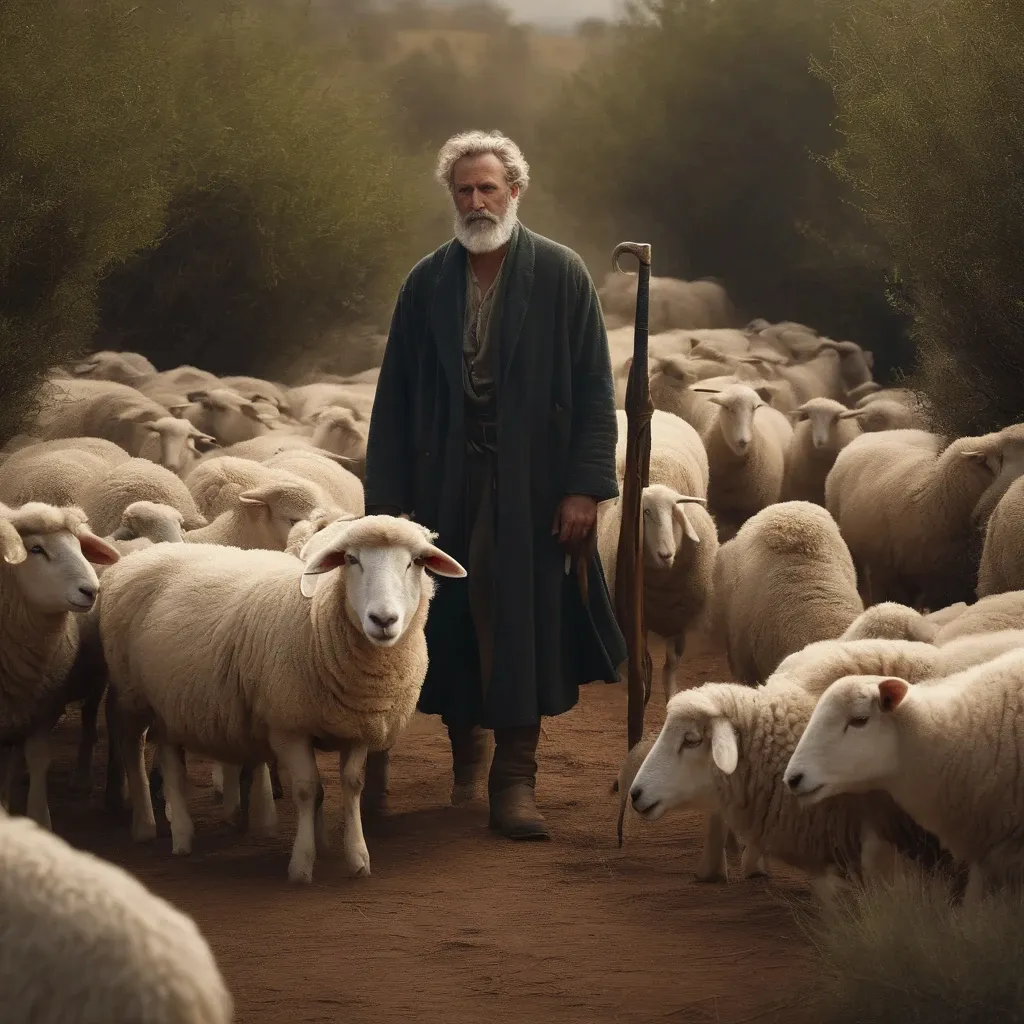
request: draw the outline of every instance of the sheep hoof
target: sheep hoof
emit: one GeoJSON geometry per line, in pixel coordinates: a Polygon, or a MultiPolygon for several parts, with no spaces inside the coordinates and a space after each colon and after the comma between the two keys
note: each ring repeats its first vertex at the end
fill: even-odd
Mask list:
{"type": "Polygon", "coordinates": [[[137,843],[148,842],[155,840],[157,833],[156,825],[155,821],[143,821],[132,824],[132,840],[137,843]]]}
{"type": "Polygon", "coordinates": [[[311,861],[305,858],[301,858],[297,860],[293,858],[289,864],[288,873],[288,878],[290,882],[308,884],[312,882],[313,874],[313,865],[311,861]]]}
{"type": "Polygon", "coordinates": [[[188,835],[178,839],[174,839],[172,845],[172,854],[176,856],[186,856],[191,854],[192,836],[188,835]]]}
{"type": "Polygon", "coordinates": [[[348,873],[351,877],[368,877],[370,874],[370,862],[368,850],[363,845],[362,849],[347,853],[346,858],[346,866],[348,873]]]}

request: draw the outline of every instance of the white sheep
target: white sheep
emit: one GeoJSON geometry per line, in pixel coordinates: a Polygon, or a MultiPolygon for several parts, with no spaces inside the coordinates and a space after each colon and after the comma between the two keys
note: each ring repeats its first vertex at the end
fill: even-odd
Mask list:
{"type": "Polygon", "coordinates": [[[84,494],[112,469],[128,461],[132,457],[118,445],[104,438],[61,438],[29,444],[10,455],[0,466],[0,500],[11,506],[19,506],[31,500],[59,506],[76,505],[84,494]]]}
{"type": "Polygon", "coordinates": [[[1024,851],[1020,838],[1024,825],[1024,780],[1021,769],[1024,746],[1024,649],[1014,649],[994,659],[924,686],[914,686],[897,675],[860,675],[844,677],[832,684],[820,698],[785,770],[785,782],[808,808],[824,807],[839,795],[879,789],[887,793],[923,828],[936,835],[944,847],[970,870],[964,902],[975,903],[993,887],[1024,882],[1024,851]]]}
{"type": "Polygon", "coordinates": [[[779,499],[784,471],[785,454],[792,436],[792,427],[784,415],[769,407],[756,391],[744,384],[736,384],[720,391],[705,384],[692,387],[694,393],[709,393],[708,402],[716,407],[715,414],[701,432],[710,465],[709,505],[718,525],[720,538],[727,539],[751,516],[779,499]]]}
{"type": "Polygon", "coordinates": [[[1024,515],[1024,477],[1019,477],[1003,493],[984,527],[984,539],[977,580],[976,594],[980,598],[1005,592],[1024,589],[1024,532],[1021,528],[1024,515]]]}
{"type": "Polygon", "coordinates": [[[826,482],[826,507],[836,520],[872,601],[891,600],[917,607],[940,608],[971,596],[975,575],[970,556],[973,510],[997,477],[1006,453],[1019,462],[1015,453],[1024,448],[1024,426],[1015,426],[980,437],[961,438],[947,445],[939,436],[916,430],[898,430],[860,435],[840,452],[826,482]]]}
{"type": "Polygon", "coordinates": [[[724,645],[734,677],[751,685],[765,681],[787,655],[815,641],[838,637],[863,610],[851,556],[833,520],[822,507],[806,502],[785,502],[769,506],[747,521],[732,540],[720,546],[714,573],[711,626],[715,637],[724,645]]]}
{"type": "MultiPolygon", "coordinates": [[[[654,409],[650,423],[649,483],[665,486],[687,495],[703,498],[707,496],[710,476],[708,457],[700,435],[688,422],[671,413],[654,409]]],[[[624,411],[618,409],[616,414],[617,426],[616,470],[620,480],[625,470],[627,444],[628,422],[624,411]]]]}
{"type": "Polygon", "coordinates": [[[330,458],[313,450],[298,449],[281,452],[265,460],[263,464],[266,468],[275,472],[281,470],[307,480],[320,488],[334,506],[356,515],[362,515],[364,510],[364,498],[362,484],[358,477],[330,458]]]}
{"type": "Polygon", "coordinates": [[[263,435],[272,428],[276,420],[266,413],[261,411],[251,402],[229,388],[194,389],[187,394],[187,405],[174,407],[170,410],[185,418],[206,435],[211,436],[223,447],[263,435]]]}
{"type": "Polygon", "coordinates": [[[230,764],[261,764],[275,757],[288,776],[297,812],[297,830],[287,877],[294,881],[311,882],[316,849],[326,842],[313,747],[339,750],[345,810],[344,855],[353,874],[369,874],[369,857],[362,834],[359,800],[367,751],[389,748],[414,713],[428,662],[423,628],[435,585],[425,571],[462,578],[466,570],[432,544],[433,534],[408,520],[384,516],[369,516],[328,526],[308,542],[301,561],[281,552],[243,551],[207,546],[158,545],[133,555],[106,572],[99,622],[116,710],[116,729],[125,759],[133,809],[133,838],[144,841],[155,837],[155,822],[145,774],[144,734],[155,723],[161,739],[165,797],[170,805],[174,853],[190,851],[193,828],[184,797],[184,765],[176,748],[182,746],[230,764]],[[203,636],[202,643],[182,643],[188,636],[203,636]],[[316,585],[321,574],[336,572],[316,585]]]}
{"type": "Polygon", "coordinates": [[[1024,591],[1018,590],[989,595],[968,606],[939,627],[934,638],[936,644],[942,646],[953,640],[969,636],[1024,628],[1024,591]]]}
{"type": "Polygon", "coordinates": [[[156,368],[147,358],[137,353],[123,351],[101,350],[71,364],[69,369],[72,376],[114,381],[128,385],[133,385],[157,373],[156,368]]]}
{"type": "Polygon", "coordinates": [[[825,481],[840,451],[861,433],[857,423],[842,418],[847,410],[842,404],[830,398],[814,398],[795,409],[791,416],[796,423],[790,443],[786,451],[785,468],[779,500],[803,500],[825,506],[825,481]]]}
{"type": "Polygon", "coordinates": [[[234,1019],[234,1002],[209,945],[192,918],[149,890],[125,869],[71,845],[25,818],[11,818],[0,812],[0,989],[3,993],[3,1019],[10,1024],[230,1024],[234,1019]]]}
{"type": "Polygon", "coordinates": [[[911,640],[927,643],[933,643],[939,627],[917,610],[895,602],[882,602],[865,609],[840,636],[839,640],[851,640],[873,638],[911,640]]]}
{"type": "Polygon", "coordinates": [[[139,449],[139,457],[155,462],[184,478],[192,466],[204,453],[217,450],[220,446],[214,437],[199,430],[188,420],[167,416],[145,424],[149,436],[139,449]]]}
{"type": "Polygon", "coordinates": [[[207,525],[207,520],[197,506],[184,482],[168,469],[142,458],[132,458],[114,467],[79,496],[79,502],[97,532],[104,535],[110,534],[119,527],[124,511],[135,502],[146,501],[172,507],[180,511],[185,530],[197,530],[207,525]]]}
{"type": "Polygon", "coordinates": [[[864,433],[902,429],[912,429],[927,430],[929,426],[928,415],[921,407],[900,399],[889,397],[887,391],[877,391],[869,394],[858,402],[855,408],[843,414],[843,419],[856,421],[864,433]]]}
{"type": "Polygon", "coordinates": [[[119,551],[126,553],[119,545],[126,544],[141,540],[147,540],[153,543],[176,543],[184,541],[185,517],[178,508],[166,504],[143,500],[137,500],[126,507],[115,531],[105,539],[117,546],[119,551]]]}
{"type": "Polygon", "coordinates": [[[73,671],[79,647],[79,625],[76,618],[92,609],[99,591],[99,579],[91,564],[108,565],[118,561],[120,553],[90,530],[84,513],[76,507],[57,508],[40,503],[28,503],[17,509],[0,507],[0,622],[3,626],[0,647],[0,745],[23,745],[29,770],[28,815],[45,827],[51,827],[45,782],[49,766],[49,736],[68,703],[84,701],[82,738],[76,768],[77,776],[90,775],[95,732],[95,718],[102,692],[102,681],[73,671]]]}

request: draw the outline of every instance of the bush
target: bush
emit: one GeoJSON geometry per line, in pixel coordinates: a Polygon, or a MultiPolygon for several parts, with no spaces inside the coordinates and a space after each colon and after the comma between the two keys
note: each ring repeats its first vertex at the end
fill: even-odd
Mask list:
{"type": "Polygon", "coordinates": [[[830,153],[839,142],[832,125],[835,109],[829,86],[811,73],[811,56],[828,54],[833,13],[819,0],[646,0],[571,79],[545,122],[543,136],[560,197],[578,217],[600,224],[606,253],[622,238],[642,238],[653,243],[654,273],[688,278],[719,277],[748,316],[803,320],[836,337],[852,337],[876,351],[876,368],[882,375],[908,355],[900,346],[901,321],[886,304],[884,271],[865,257],[872,238],[844,203],[843,186],[816,155],[830,153]]]}
{"type": "Polygon", "coordinates": [[[913,874],[896,885],[869,889],[840,900],[822,911],[820,918],[802,921],[816,952],[817,963],[808,965],[818,993],[808,1017],[818,1024],[996,1024],[1014,1024],[1024,1021],[1024,902],[1019,896],[987,901],[976,907],[951,906],[945,880],[913,874]]]}
{"type": "Polygon", "coordinates": [[[286,374],[289,365],[335,323],[355,318],[392,288],[413,192],[412,179],[391,146],[385,102],[352,73],[347,56],[312,42],[304,18],[283,7],[224,2],[209,14],[198,4],[181,4],[166,16],[150,18],[151,33],[168,41],[176,90],[177,132],[171,154],[175,173],[166,229],[160,241],[109,276],[101,290],[101,331],[105,344],[142,351],[161,367],[194,362],[216,373],[286,374]]]}
{"type": "Polygon", "coordinates": [[[836,52],[824,73],[835,89],[845,145],[834,164],[857,189],[859,203],[885,240],[910,313],[919,354],[916,383],[933,402],[942,428],[954,435],[978,434],[1024,419],[1024,345],[1024,299],[1020,293],[1024,247],[1024,59],[1024,7],[1015,0],[934,0],[925,5],[906,0],[858,0],[836,41],[836,52]]]}
{"type": "Polygon", "coordinates": [[[129,257],[161,230],[168,188],[162,111],[169,108],[169,92],[162,67],[154,59],[138,23],[125,15],[128,5],[112,1],[71,9],[48,0],[4,0],[0,5],[0,366],[4,395],[0,407],[0,440],[14,434],[28,410],[36,385],[47,367],[85,349],[94,328],[96,287],[108,268],[129,257]]]}

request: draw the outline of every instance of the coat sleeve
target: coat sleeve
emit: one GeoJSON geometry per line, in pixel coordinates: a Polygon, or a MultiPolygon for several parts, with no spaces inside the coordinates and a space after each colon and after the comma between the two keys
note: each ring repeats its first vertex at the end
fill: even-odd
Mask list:
{"type": "Polygon", "coordinates": [[[366,512],[371,515],[374,511],[395,513],[411,513],[415,465],[413,437],[413,359],[412,332],[414,323],[411,279],[407,279],[400,290],[392,318],[375,391],[368,432],[364,476],[364,493],[366,512]]]}
{"type": "Polygon", "coordinates": [[[572,420],[565,493],[591,496],[598,501],[617,497],[619,492],[615,467],[617,432],[613,377],[605,324],[596,289],[588,272],[581,262],[571,268],[570,287],[575,287],[574,313],[571,321],[572,381],[572,420]]]}

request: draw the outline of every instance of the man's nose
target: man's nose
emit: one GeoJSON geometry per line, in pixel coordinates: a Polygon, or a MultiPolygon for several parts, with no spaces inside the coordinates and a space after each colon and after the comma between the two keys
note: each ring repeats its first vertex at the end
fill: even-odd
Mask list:
{"type": "Polygon", "coordinates": [[[474,190],[472,194],[471,201],[472,208],[475,210],[482,210],[485,206],[483,193],[478,190],[474,190]]]}

